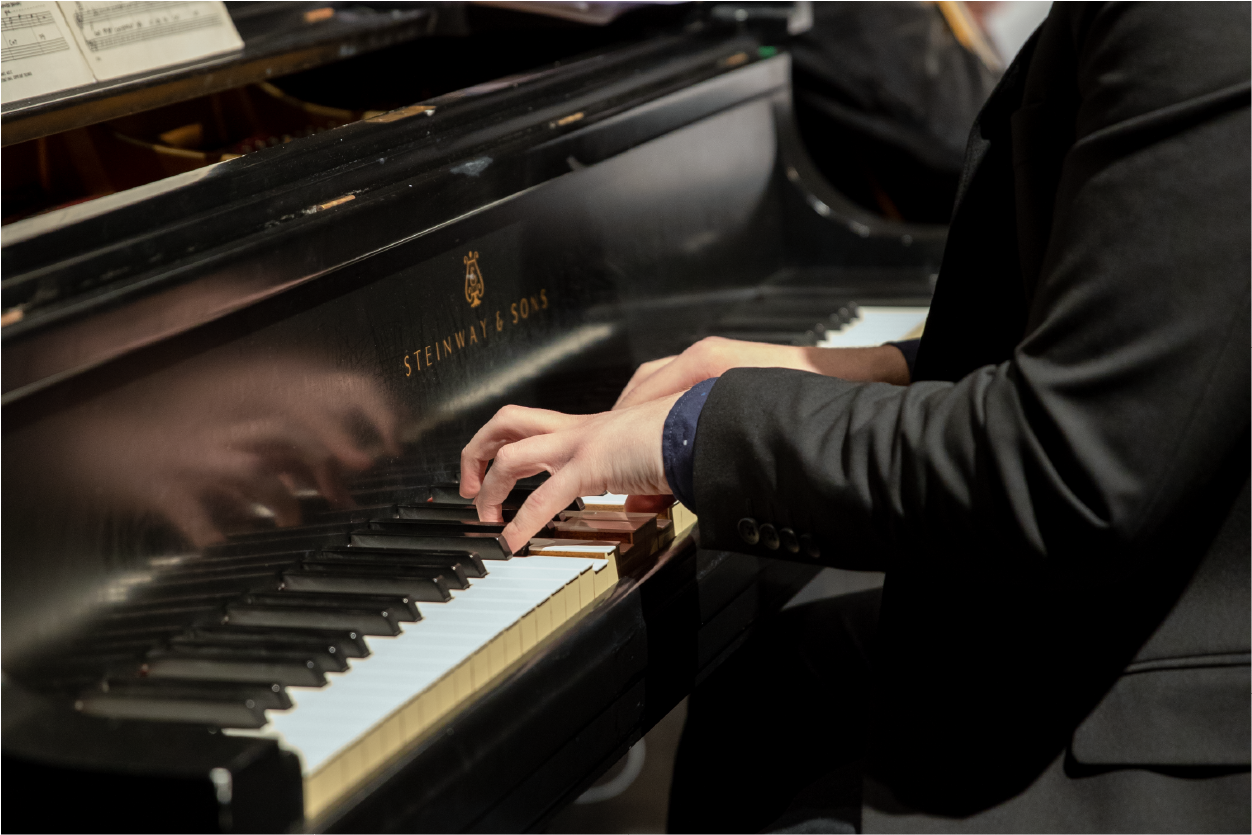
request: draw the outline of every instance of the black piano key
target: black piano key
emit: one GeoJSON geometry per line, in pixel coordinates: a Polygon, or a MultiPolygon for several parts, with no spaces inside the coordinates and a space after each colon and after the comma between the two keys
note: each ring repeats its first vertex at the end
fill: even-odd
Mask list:
{"type": "Polygon", "coordinates": [[[284,592],[276,594],[245,595],[227,605],[225,621],[233,625],[325,629],[341,629],[360,632],[367,635],[396,635],[400,633],[399,622],[417,620],[416,607],[402,597],[382,595],[360,595],[284,592]]]}
{"type": "Polygon", "coordinates": [[[209,653],[188,652],[182,649],[174,650],[157,649],[152,651],[141,670],[146,677],[264,683],[277,683],[284,686],[323,686],[325,682],[324,671],[315,660],[304,655],[271,653],[268,657],[252,657],[240,654],[220,656],[209,653]]]}
{"type": "Polygon", "coordinates": [[[242,592],[280,591],[282,584],[280,569],[259,571],[199,573],[165,578],[160,582],[136,589],[131,593],[136,601],[154,601],[203,600],[211,598],[226,598],[242,592]]]}
{"type": "Polygon", "coordinates": [[[114,634],[124,634],[158,630],[176,627],[182,629],[193,623],[216,619],[221,610],[221,602],[216,599],[201,605],[188,604],[178,605],[159,605],[151,607],[141,606],[107,613],[97,625],[95,634],[99,636],[114,634]]]}
{"type": "Polygon", "coordinates": [[[307,534],[298,532],[303,529],[291,529],[286,537],[255,540],[241,540],[210,546],[204,550],[204,557],[210,559],[283,553],[346,546],[350,540],[349,532],[354,524],[332,526],[333,530],[307,534]]]}
{"type": "Polygon", "coordinates": [[[329,549],[313,553],[310,558],[320,561],[343,561],[357,563],[384,565],[443,567],[448,566],[470,578],[479,578],[487,576],[487,570],[480,557],[467,551],[405,551],[401,549],[375,549],[359,547],[351,547],[339,549],[329,549]]]}
{"type": "Polygon", "coordinates": [[[387,504],[341,510],[323,512],[309,518],[313,524],[359,523],[376,519],[384,519],[397,518],[397,506],[393,504],[387,504]]]}
{"type": "Polygon", "coordinates": [[[111,678],[81,692],[83,696],[107,694],[118,697],[163,699],[190,699],[202,701],[228,701],[253,702],[253,706],[265,709],[286,710],[292,708],[292,703],[285,689],[279,683],[245,683],[229,681],[209,681],[143,678],[111,678]]]}
{"type": "Polygon", "coordinates": [[[350,520],[342,520],[284,528],[280,527],[270,528],[263,531],[251,532],[232,536],[228,538],[228,543],[260,543],[277,542],[289,539],[298,539],[338,534],[350,531],[355,526],[362,523],[350,520]]]}
{"type": "MultiPolygon", "coordinates": [[[[263,645],[219,640],[212,636],[201,636],[191,634],[171,639],[167,648],[161,648],[152,652],[169,652],[177,655],[202,658],[219,658],[229,660],[256,660],[293,659],[313,662],[324,672],[345,672],[348,668],[347,659],[339,653],[335,645],[320,642],[298,646],[289,644],[283,645],[263,645]]],[[[154,657],[150,651],[148,658],[154,657]]]]}
{"type": "Polygon", "coordinates": [[[498,534],[484,534],[468,533],[460,535],[413,532],[402,532],[367,530],[358,530],[351,533],[351,545],[355,547],[382,549],[403,549],[417,551],[468,551],[485,560],[509,559],[513,555],[504,537],[498,534]]]}
{"type": "Polygon", "coordinates": [[[372,521],[363,526],[370,530],[402,533],[415,532],[459,535],[465,533],[481,533],[500,534],[506,526],[506,522],[483,522],[476,520],[454,520],[450,521],[417,519],[409,520],[384,520],[372,521]]]}
{"type": "Polygon", "coordinates": [[[424,602],[446,602],[452,599],[446,580],[438,573],[427,576],[400,576],[350,571],[339,565],[337,570],[312,570],[304,569],[285,572],[283,576],[287,589],[294,591],[321,592],[339,592],[407,595],[412,600],[424,602]]]}
{"type": "Polygon", "coordinates": [[[300,560],[316,550],[291,550],[269,551],[262,553],[218,556],[207,554],[198,557],[173,571],[219,571],[224,573],[253,571],[270,568],[280,571],[298,564],[300,560]]]}
{"type": "Polygon", "coordinates": [[[340,593],[310,593],[290,591],[292,592],[248,594],[239,598],[239,602],[254,605],[263,605],[284,608],[302,608],[313,607],[327,610],[344,609],[360,609],[365,610],[388,609],[398,621],[420,621],[420,614],[414,602],[406,596],[390,594],[340,593]]]}
{"type": "Polygon", "coordinates": [[[227,625],[221,626],[200,627],[187,632],[188,636],[226,643],[279,647],[321,648],[345,658],[367,658],[370,652],[362,633],[350,630],[287,629],[275,628],[255,628],[227,625]]]}
{"type": "Polygon", "coordinates": [[[400,580],[412,579],[437,578],[449,589],[463,590],[469,587],[468,578],[460,562],[450,561],[446,564],[437,566],[404,564],[393,559],[389,561],[377,560],[364,561],[360,560],[347,561],[342,559],[321,559],[313,557],[301,563],[301,570],[318,573],[386,578],[400,580]]]}
{"type": "MultiPolygon", "coordinates": [[[[473,500],[460,496],[460,486],[456,482],[431,485],[431,495],[434,503],[442,503],[458,505],[471,505],[473,500]]],[[[521,506],[538,485],[532,486],[519,486],[514,488],[503,501],[503,505],[515,510],[521,506]]],[[[565,510],[583,510],[583,503],[581,498],[576,498],[565,510]]]]}
{"type": "MultiPolygon", "coordinates": [[[[403,520],[443,521],[447,522],[462,521],[479,521],[477,508],[471,504],[452,504],[431,502],[426,504],[396,506],[396,518],[403,520]]],[[[516,508],[510,506],[503,509],[502,515],[506,522],[511,521],[516,512],[516,508]]],[[[369,521],[384,521],[383,516],[369,521]]]]}
{"type": "Polygon", "coordinates": [[[138,696],[124,696],[107,693],[96,693],[80,697],[75,703],[75,708],[84,714],[112,719],[131,719],[202,724],[228,728],[255,729],[265,726],[267,722],[263,708],[248,699],[228,700],[177,698],[167,698],[157,694],[138,696]]]}

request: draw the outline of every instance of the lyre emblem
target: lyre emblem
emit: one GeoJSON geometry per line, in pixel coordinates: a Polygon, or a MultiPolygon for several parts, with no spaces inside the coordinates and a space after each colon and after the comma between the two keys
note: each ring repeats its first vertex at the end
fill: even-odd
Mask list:
{"type": "Polygon", "coordinates": [[[482,274],[477,261],[479,253],[472,251],[463,259],[466,266],[465,283],[465,296],[471,307],[478,307],[484,294],[484,283],[482,274]]]}

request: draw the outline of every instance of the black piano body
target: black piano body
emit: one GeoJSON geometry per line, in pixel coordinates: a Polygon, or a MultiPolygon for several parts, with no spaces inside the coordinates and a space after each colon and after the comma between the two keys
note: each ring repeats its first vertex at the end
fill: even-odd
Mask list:
{"type": "Polygon", "coordinates": [[[456,479],[459,449],[478,426],[506,402],[583,413],[608,408],[635,367],[763,310],[824,319],[849,303],[926,304],[945,230],[885,221],[841,198],[817,174],[792,123],[788,58],[772,35],[695,16],[650,38],[600,47],[574,60],[456,91],[273,148],[8,226],[3,240],[3,621],[5,813],[7,828],[445,831],[535,830],[592,783],[816,569],[800,564],[701,550],[689,535],[623,576],[612,591],[529,653],[520,664],[313,819],[305,819],[300,761],[272,739],[226,734],[210,724],[93,717],[74,709],[79,693],[249,588],[249,577],[222,577],[171,600],[143,596],[202,557],[204,540],[290,527],[293,537],[344,501],[366,506],[427,501],[431,485],[456,479]],[[310,440],[323,419],[347,430],[310,440]]]}

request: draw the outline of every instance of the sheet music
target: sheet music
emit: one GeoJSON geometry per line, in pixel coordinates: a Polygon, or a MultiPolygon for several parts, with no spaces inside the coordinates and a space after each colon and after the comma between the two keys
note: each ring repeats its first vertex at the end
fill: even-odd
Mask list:
{"type": "Polygon", "coordinates": [[[240,49],[243,45],[223,2],[202,0],[195,2],[104,2],[97,0],[78,0],[59,4],[82,54],[98,80],[104,81],[240,49]]]}
{"type": "Polygon", "coordinates": [[[72,37],[56,2],[30,2],[25,0],[0,3],[0,99],[6,102],[42,95],[60,90],[92,83],[95,79],[72,37]]]}

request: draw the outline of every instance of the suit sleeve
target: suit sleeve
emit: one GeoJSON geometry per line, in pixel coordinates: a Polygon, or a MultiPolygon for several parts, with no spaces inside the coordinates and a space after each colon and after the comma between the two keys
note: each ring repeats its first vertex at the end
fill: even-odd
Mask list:
{"type": "Polygon", "coordinates": [[[1178,18],[1167,4],[1104,7],[1072,32],[1080,104],[1074,143],[1064,158],[1038,281],[1029,294],[1026,333],[1007,362],[979,368],[956,382],[919,382],[907,387],[855,383],[774,368],[726,372],[712,389],[699,420],[694,489],[702,546],[806,559],[742,541],[736,527],[743,516],[814,538],[825,565],[887,570],[908,559],[968,561],[983,553],[1020,560],[1107,561],[1133,552],[1185,509],[1247,437],[1249,422],[1249,114],[1247,6],[1233,3],[1225,11],[1243,22],[1178,18]]]}

